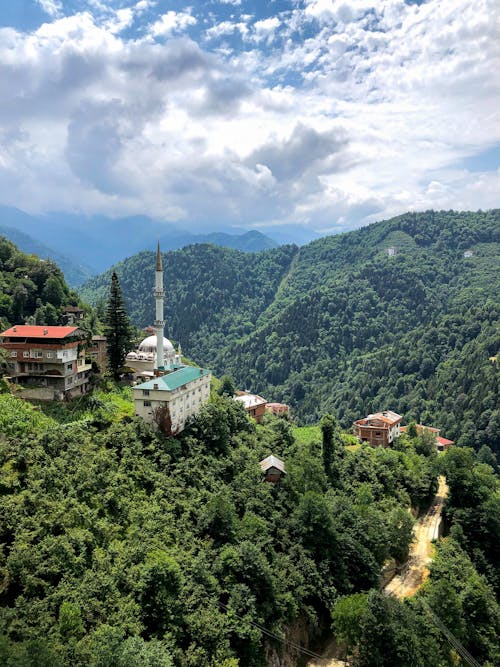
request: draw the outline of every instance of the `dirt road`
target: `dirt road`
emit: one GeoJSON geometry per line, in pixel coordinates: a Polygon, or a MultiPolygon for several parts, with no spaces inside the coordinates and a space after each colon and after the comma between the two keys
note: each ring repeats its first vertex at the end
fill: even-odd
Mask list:
{"type": "Polygon", "coordinates": [[[428,566],[432,558],[432,540],[437,539],[443,505],[448,493],[448,488],[445,478],[441,476],[437,493],[431,506],[425,515],[418,520],[414,528],[415,540],[411,547],[409,559],[400,574],[396,575],[384,588],[384,593],[400,598],[408,597],[415,594],[429,575],[428,566]]]}
{"type": "Polygon", "coordinates": [[[334,640],[330,640],[324,648],[321,654],[324,657],[320,660],[312,660],[307,663],[307,667],[346,667],[347,663],[335,657],[338,648],[334,640]]]}
{"type": "MultiPolygon", "coordinates": [[[[409,559],[400,574],[396,575],[383,589],[386,594],[401,598],[408,597],[416,593],[429,574],[428,566],[432,558],[432,541],[438,538],[438,533],[443,505],[448,493],[448,488],[445,478],[440,476],[437,493],[430,508],[416,523],[414,528],[415,540],[411,546],[409,559]]],[[[347,663],[337,658],[338,648],[333,639],[326,644],[321,654],[324,656],[322,660],[312,660],[307,663],[307,667],[345,667],[347,663]]]]}

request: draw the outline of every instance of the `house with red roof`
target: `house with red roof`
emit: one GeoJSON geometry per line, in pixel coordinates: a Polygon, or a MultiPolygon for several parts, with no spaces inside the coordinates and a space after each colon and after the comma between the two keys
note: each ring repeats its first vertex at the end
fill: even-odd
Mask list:
{"type": "MultiPolygon", "coordinates": [[[[437,450],[441,452],[444,451],[454,444],[455,442],[440,436],[440,429],[420,424],[416,424],[416,430],[419,435],[424,432],[432,433],[435,438],[436,446],[437,450]]],[[[408,427],[403,425],[400,429],[401,433],[407,432],[408,427]]]]}
{"type": "Polygon", "coordinates": [[[92,365],[85,360],[84,331],[74,326],[50,326],[16,325],[0,333],[0,347],[6,350],[8,354],[7,368],[11,382],[23,386],[22,396],[29,399],[50,400],[61,400],[87,393],[89,382],[88,377],[92,365]]]}

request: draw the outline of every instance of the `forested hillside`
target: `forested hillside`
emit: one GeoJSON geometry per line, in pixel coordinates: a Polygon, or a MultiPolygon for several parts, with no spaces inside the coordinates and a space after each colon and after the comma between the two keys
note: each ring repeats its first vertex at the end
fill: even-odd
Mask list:
{"type": "Polygon", "coordinates": [[[136,667],[265,667],[272,652],[292,654],[298,666],[301,656],[281,641],[271,640],[262,630],[293,639],[301,627],[301,645],[329,630],[333,618],[336,635],[357,648],[359,666],[453,667],[457,658],[425,610],[430,606],[483,665],[497,665],[499,614],[494,595],[499,533],[491,530],[498,518],[498,485],[491,468],[466,449],[440,457],[420,439],[400,441],[397,449],[348,448],[331,417],[331,438],[325,447],[315,440],[298,445],[288,422],[277,418],[257,427],[234,400],[215,398],[179,437],[166,439],[136,418],[122,420],[124,397],[96,393],[67,408],[38,410],[8,395],[0,395],[0,582],[0,664],[10,667],[136,667]],[[385,598],[377,591],[380,568],[388,556],[404,562],[411,537],[412,520],[408,507],[425,507],[434,492],[438,470],[446,470],[452,491],[449,519],[453,535],[439,550],[428,586],[417,599],[407,604],[385,598]],[[287,475],[278,485],[263,483],[258,461],[272,451],[285,460],[287,475]]]}
{"type": "MultiPolygon", "coordinates": [[[[441,427],[445,436],[479,448],[483,443],[497,448],[500,438],[500,414],[498,408],[498,364],[493,360],[500,346],[498,295],[500,291],[500,210],[473,213],[433,212],[407,214],[341,235],[320,239],[300,248],[290,246],[252,255],[206,246],[193,246],[165,256],[166,318],[170,335],[181,342],[188,355],[219,373],[231,373],[240,386],[290,404],[297,419],[312,423],[328,410],[337,414],[345,427],[362,414],[389,407],[412,419],[441,427]]],[[[154,313],[151,287],[153,280],[153,254],[146,251],[116,266],[133,322],[143,326],[151,322],[154,313]]],[[[81,293],[92,302],[106,294],[109,273],[91,281],[81,293]]]]}
{"type": "Polygon", "coordinates": [[[41,259],[49,259],[56,263],[63,273],[68,285],[73,287],[82,284],[88,280],[94,274],[89,269],[83,266],[74,259],[57,252],[30,236],[12,227],[4,226],[0,225],[0,236],[3,236],[14,243],[18,249],[27,254],[35,254],[41,259]]]}
{"type": "Polygon", "coordinates": [[[30,320],[33,324],[55,325],[64,323],[63,317],[64,307],[68,305],[76,305],[80,302],[78,295],[70,290],[66,284],[62,272],[53,261],[40,259],[34,255],[28,255],[18,250],[14,244],[0,235],[0,327],[2,331],[10,325],[23,323],[30,320]]]}

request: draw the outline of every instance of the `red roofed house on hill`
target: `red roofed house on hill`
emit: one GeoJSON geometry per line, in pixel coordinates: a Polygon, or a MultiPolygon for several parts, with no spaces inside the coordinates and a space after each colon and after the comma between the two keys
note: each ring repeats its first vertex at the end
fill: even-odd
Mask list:
{"type": "Polygon", "coordinates": [[[45,326],[15,325],[0,334],[0,347],[8,351],[8,374],[13,382],[24,386],[21,396],[31,399],[48,400],[61,400],[83,394],[88,390],[88,376],[92,365],[85,360],[85,349],[82,345],[85,332],[73,326],[45,326]]]}
{"type": "Polygon", "coordinates": [[[383,412],[375,413],[354,422],[354,434],[363,442],[367,442],[373,446],[382,446],[386,447],[392,443],[400,434],[400,424],[402,420],[402,416],[392,411],[388,410],[383,412]]]}
{"type": "MultiPolygon", "coordinates": [[[[417,433],[420,435],[423,432],[428,432],[432,433],[435,437],[436,445],[437,450],[441,452],[444,451],[454,444],[454,441],[452,441],[440,436],[440,429],[423,425],[421,424],[416,424],[417,433]]],[[[400,429],[401,433],[405,433],[408,427],[403,425],[400,429]]]]}

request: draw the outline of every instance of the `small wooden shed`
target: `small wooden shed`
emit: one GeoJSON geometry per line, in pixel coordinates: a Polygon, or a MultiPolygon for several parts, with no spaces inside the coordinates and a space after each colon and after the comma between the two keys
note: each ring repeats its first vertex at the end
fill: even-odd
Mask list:
{"type": "Polygon", "coordinates": [[[277,482],[286,474],[284,462],[272,454],[260,462],[261,469],[264,474],[264,480],[267,482],[277,482]]]}

